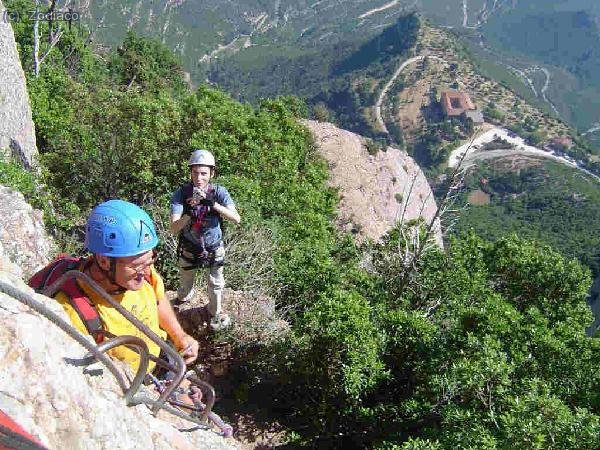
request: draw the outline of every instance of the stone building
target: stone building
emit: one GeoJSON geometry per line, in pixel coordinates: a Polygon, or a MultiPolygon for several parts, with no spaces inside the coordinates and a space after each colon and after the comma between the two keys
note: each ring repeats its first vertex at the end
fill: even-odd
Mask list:
{"type": "Polygon", "coordinates": [[[467,93],[454,90],[446,90],[441,93],[441,100],[440,100],[442,108],[446,117],[463,117],[471,119],[474,124],[482,124],[484,121],[483,114],[472,101],[470,97],[467,93]]]}

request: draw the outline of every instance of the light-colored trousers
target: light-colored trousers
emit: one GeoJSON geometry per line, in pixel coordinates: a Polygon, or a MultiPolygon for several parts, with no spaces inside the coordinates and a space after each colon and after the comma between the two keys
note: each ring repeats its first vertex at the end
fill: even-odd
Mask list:
{"type": "MultiPolygon", "coordinates": [[[[195,275],[197,270],[206,270],[207,274],[207,286],[209,302],[208,306],[208,310],[212,317],[221,313],[222,309],[222,296],[225,283],[222,265],[208,268],[202,268],[185,270],[182,268],[190,265],[190,263],[182,258],[178,258],[179,270],[180,286],[177,292],[178,299],[182,302],[187,302],[194,296],[194,287],[195,275]]],[[[215,250],[216,256],[224,256],[225,250],[223,245],[215,250]]]]}

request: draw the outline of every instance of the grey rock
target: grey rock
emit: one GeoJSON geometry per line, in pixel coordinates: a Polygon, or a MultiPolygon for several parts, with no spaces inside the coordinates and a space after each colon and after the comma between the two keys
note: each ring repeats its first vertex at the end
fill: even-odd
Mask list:
{"type": "MultiPolygon", "coordinates": [[[[329,167],[329,184],[338,189],[341,197],[338,208],[338,225],[347,231],[355,232],[359,239],[368,238],[378,240],[399,222],[421,219],[428,225],[434,219],[437,207],[431,187],[418,164],[406,152],[390,147],[371,156],[367,150],[364,139],[360,136],[329,123],[310,120],[301,121],[309,130],[313,136],[317,149],[327,162],[329,167]]],[[[433,226],[435,243],[443,248],[442,230],[438,219],[433,226]]]]}
{"type": "MultiPolygon", "coordinates": [[[[0,329],[0,408],[49,448],[74,449],[231,449],[238,448],[234,439],[225,439],[209,429],[190,432],[180,432],[178,428],[188,428],[189,424],[164,413],[155,418],[145,405],[126,407],[120,389],[112,375],[100,364],[94,366],[102,369],[100,374],[85,374],[82,368],[67,363],[65,358],[78,359],[86,353],[83,348],[45,317],[33,311],[12,297],[0,291],[0,320],[3,325],[0,329]]],[[[16,275],[0,270],[0,282],[9,284],[30,295],[67,321],[67,317],[58,303],[40,295],[34,294],[16,275]]]]}
{"type": "Polygon", "coordinates": [[[12,157],[21,162],[25,168],[29,170],[36,167],[37,150],[35,136],[35,129],[26,88],[26,81],[19,57],[12,28],[2,1],[0,1],[0,157],[12,157]]]}
{"type": "Polygon", "coordinates": [[[22,194],[4,186],[0,186],[0,269],[10,270],[15,275],[28,278],[38,269],[44,266],[49,261],[54,244],[52,239],[46,232],[41,211],[33,209],[25,200],[22,194]],[[13,266],[8,266],[7,261],[13,262],[13,266]]]}

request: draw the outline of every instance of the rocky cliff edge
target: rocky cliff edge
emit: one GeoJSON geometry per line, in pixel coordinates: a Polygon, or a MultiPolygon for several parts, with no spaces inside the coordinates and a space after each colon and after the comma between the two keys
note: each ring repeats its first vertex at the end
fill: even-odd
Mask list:
{"type": "Polygon", "coordinates": [[[32,114],[26,87],[25,75],[21,66],[12,28],[7,18],[6,10],[0,0],[0,158],[12,157],[20,161],[26,169],[31,169],[36,167],[37,150],[35,136],[35,128],[32,118],[32,114]]]}
{"type": "MultiPolygon", "coordinates": [[[[361,239],[367,238],[378,240],[400,221],[407,222],[420,218],[428,224],[433,220],[437,207],[430,185],[420,168],[406,152],[390,147],[369,155],[364,138],[351,132],[341,129],[330,123],[307,120],[303,124],[311,131],[319,152],[328,161],[330,176],[328,185],[338,188],[340,193],[338,224],[341,228],[354,233],[361,239]]],[[[437,220],[433,228],[436,242],[442,247],[442,234],[440,224],[437,220]]]]}

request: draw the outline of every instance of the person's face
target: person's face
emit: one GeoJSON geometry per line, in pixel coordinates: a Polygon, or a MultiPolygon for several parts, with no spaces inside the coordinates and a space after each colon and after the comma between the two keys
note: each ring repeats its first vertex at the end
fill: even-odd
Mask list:
{"type": "MultiPolygon", "coordinates": [[[[155,253],[151,250],[148,252],[133,256],[127,257],[121,257],[115,258],[115,280],[118,285],[128,290],[138,290],[142,288],[143,283],[145,276],[150,274],[150,266],[155,262],[155,253]]],[[[106,257],[100,257],[99,262],[105,270],[110,270],[110,260],[106,257]]]]}
{"type": "Polygon", "coordinates": [[[207,187],[212,176],[212,172],[211,168],[207,166],[196,165],[191,167],[191,179],[194,186],[204,189],[207,187]]]}

